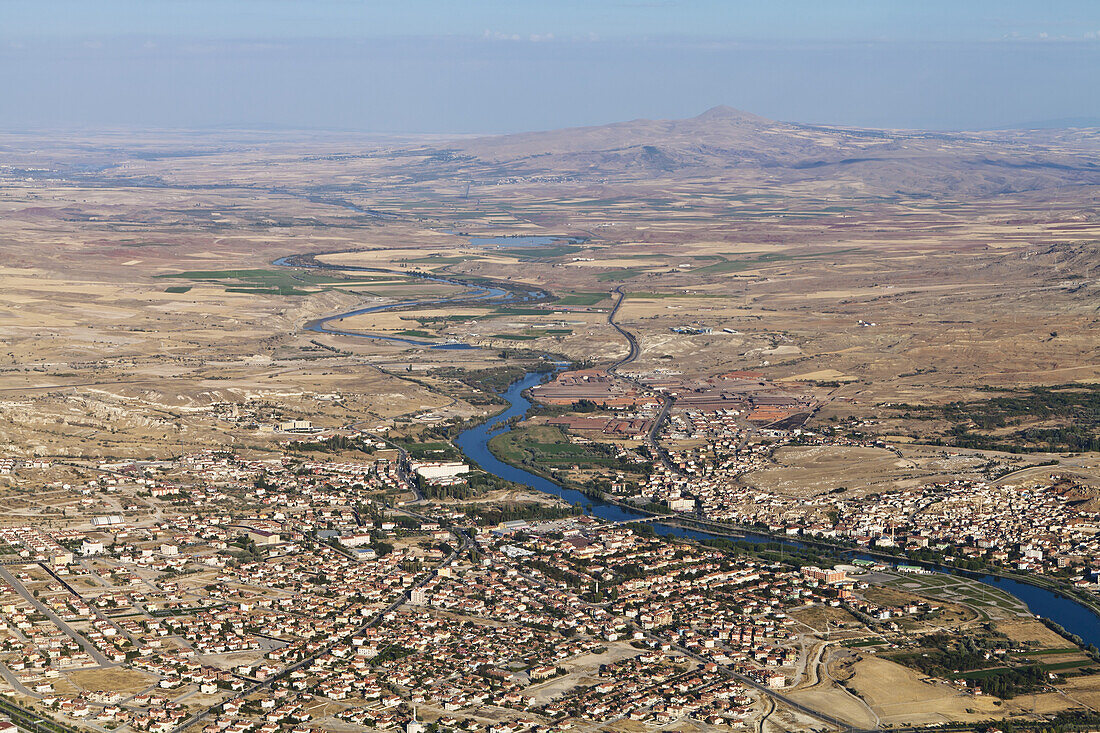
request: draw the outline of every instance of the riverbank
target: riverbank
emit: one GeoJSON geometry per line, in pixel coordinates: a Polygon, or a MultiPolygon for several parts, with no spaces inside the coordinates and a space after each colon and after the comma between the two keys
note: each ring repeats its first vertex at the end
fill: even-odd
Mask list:
{"type": "MultiPolygon", "coordinates": [[[[1078,599],[1073,591],[1049,579],[1015,575],[995,570],[977,572],[859,547],[840,544],[812,538],[773,534],[760,528],[721,524],[690,516],[651,522],[656,534],[703,541],[709,538],[724,538],[736,542],[771,543],[820,551],[839,560],[858,558],[922,567],[932,572],[964,576],[997,588],[1018,598],[1035,614],[1050,620],[1087,643],[1100,647],[1100,602],[1087,603],[1078,599]]],[[[621,522],[652,517],[655,513],[605,496],[591,496],[581,491],[564,487],[547,477],[502,461],[488,446],[492,438],[511,430],[511,421],[526,414],[532,404],[523,393],[543,379],[544,374],[529,373],[514,383],[501,395],[509,404],[509,408],[457,436],[455,443],[470,460],[496,476],[557,497],[571,504],[590,508],[590,514],[612,522],[621,522]]]]}
{"type": "MultiPolygon", "coordinates": [[[[530,304],[544,301],[550,297],[549,293],[536,289],[525,289],[514,284],[481,277],[444,277],[416,270],[404,271],[381,268],[327,263],[317,260],[317,253],[281,257],[273,262],[275,266],[307,269],[367,272],[417,278],[430,282],[467,288],[466,292],[453,297],[422,300],[409,300],[355,309],[311,320],[304,325],[304,329],[311,332],[379,340],[443,350],[456,350],[475,349],[479,347],[464,343],[424,341],[395,335],[352,331],[330,328],[327,324],[356,316],[393,310],[445,305],[454,306],[483,303],[489,301],[501,306],[523,303],[530,304]]],[[[340,254],[351,250],[322,253],[325,254],[340,254]]]]}
{"type": "MultiPolygon", "coordinates": [[[[1075,590],[1059,586],[1055,581],[988,572],[979,573],[910,559],[863,548],[850,548],[809,538],[774,535],[752,528],[716,526],[709,522],[702,528],[686,528],[675,525],[674,521],[654,522],[653,529],[657,534],[696,539],[723,537],[736,541],[777,542],[789,546],[825,550],[841,557],[865,557],[922,566],[934,572],[963,574],[1006,591],[1023,601],[1032,612],[1047,618],[1089,643],[1100,646],[1100,602],[1085,602],[1077,599],[1075,590]]],[[[532,403],[522,393],[542,380],[544,373],[529,372],[501,393],[509,407],[462,433],[453,442],[471,461],[490,474],[554,496],[571,504],[590,508],[593,515],[612,522],[621,522],[651,517],[651,512],[612,500],[590,496],[581,491],[565,488],[550,479],[501,461],[488,447],[489,440],[511,428],[506,422],[526,414],[532,403]]],[[[299,256],[275,261],[277,266],[365,270],[372,268],[330,265],[299,256]]],[[[524,298],[516,293],[522,288],[504,287],[495,292],[476,293],[472,290],[462,296],[524,298]]],[[[378,309],[422,306],[437,303],[438,299],[409,301],[383,306],[378,309]]],[[[349,314],[337,314],[311,323],[318,327],[349,314]]],[[[378,335],[348,332],[343,335],[379,339],[378,335]]],[[[528,291],[528,298],[545,294],[528,291]]],[[[451,284],[471,286],[456,280],[451,284]]],[[[463,345],[455,345],[450,348],[470,348],[463,345]]]]}

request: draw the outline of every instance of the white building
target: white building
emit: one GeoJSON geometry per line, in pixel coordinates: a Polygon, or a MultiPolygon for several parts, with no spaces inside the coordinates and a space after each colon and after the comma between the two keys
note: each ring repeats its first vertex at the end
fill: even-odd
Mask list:
{"type": "Polygon", "coordinates": [[[82,541],[81,550],[81,555],[87,557],[101,554],[105,551],[105,547],[103,541],[90,541],[86,539],[82,541]]]}
{"type": "Polygon", "coordinates": [[[459,462],[412,462],[410,465],[413,471],[422,478],[430,480],[432,479],[449,478],[470,472],[470,467],[466,464],[459,462]]]}

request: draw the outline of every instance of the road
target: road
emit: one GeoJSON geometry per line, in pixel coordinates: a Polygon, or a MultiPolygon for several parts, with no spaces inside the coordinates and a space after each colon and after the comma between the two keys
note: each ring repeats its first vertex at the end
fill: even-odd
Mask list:
{"type": "MultiPolygon", "coordinates": [[[[855,728],[848,723],[833,716],[797,702],[768,686],[758,682],[739,672],[729,665],[719,664],[718,667],[722,674],[756,690],[772,700],[782,703],[790,708],[835,727],[845,729],[851,733],[873,733],[870,730],[866,731],[855,728]]],[[[710,658],[699,655],[690,649],[676,644],[671,644],[672,648],[687,657],[705,664],[713,662],[710,658]]],[[[521,576],[545,589],[547,585],[543,579],[521,572],[521,576]]],[[[658,644],[668,643],[667,639],[662,638],[650,632],[643,632],[646,638],[658,644]]],[[[578,603],[591,608],[603,608],[598,604],[590,603],[578,597],[578,603]]]]}
{"type": "Polygon", "coordinates": [[[661,406],[654,420],[651,428],[645,436],[644,442],[654,456],[658,457],[666,467],[678,473],[678,469],[658,443],[657,436],[673,405],[673,398],[654,391],[646,385],[633,378],[617,373],[620,368],[636,360],[640,353],[640,346],[636,337],[632,333],[614,321],[615,317],[626,297],[621,285],[614,290],[619,296],[607,318],[608,323],[627,340],[629,349],[627,355],[607,368],[607,373],[615,375],[656,396],[661,401],[661,406]]]}
{"type": "Polygon", "coordinates": [[[118,666],[108,659],[86,639],[80,635],[50,609],[36,598],[32,594],[5,566],[0,566],[0,577],[22,597],[38,611],[44,615],[56,626],[66,633],[86,651],[96,663],[103,667],[113,667],[118,666]]]}
{"type": "Polygon", "coordinates": [[[42,696],[23,685],[16,675],[10,670],[6,664],[0,662],[0,674],[9,685],[18,692],[31,698],[40,700],[42,696]]]}
{"type": "MultiPolygon", "coordinates": [[[[38,563],[40,567],[71,594],[78,599],[85,600],[81,594],[51,568],[46,563],[38,563]]],[[[98,620],[105,622],[115,628],[116,632],[133,643],[136,639],[124,629],[117,622],[96,610],[94,606],[89,605],[98,620]]]]}
{"type": "Polygon", "coordinates": [[[1067,456],[1051,454],[1051,458],[1057,460],[1058,464],[1033,465],[1021,468],[1001,476],[994,481],[994,485],[1002,485],[1010,481],[1017,481],[1034,475],[1075,473],[1079,470],[1096,470],[1096,461],[1080,456],[1067,456]]]}
{"type": "Polygon", "coordinates": [[[829,670],[829,665],[833,660],[834,655],[853,655],[850,650],[831,646],[827,648],[823,647],[823,653],[820,659],[819,681],[830,681],[834,688],[842,691],[864,708],[875,722],[876,727],[881,726],[881,718],[864,698],[851,691],[835,678],[829,670]]]}
{"type": "MultiPolygon", "coordinates": [[[[383,442],[399,452],[398,469],[399,475],[410,487],[414,495],[414,503],[421,503],[425,498],[419,487],[418,483],[408,470],[410,458],[406,448],[380,435],[375,435],[374,438],[383,442]]],[[[348,430],[361,430],[360,426],[374,420],[355,422],[344,427],[348,430]]],[[[452,404],[458,401],[452,397],[452,404]]],[[[414,414],[418,411],[404,414],[414,414]]],[[[387,372],[378,370],[387,375],[387,372]]]]}
{"type": "Polygon", "coordinates": [[[631,333],[616,323],[614,319],[618,312],[626,297],[621,285],[613,290],[620,296],[608,315],[608,323],[623,336],[627,339],[629,350],[627,355],[622,359],[615,363],[606,370],[610,373],[615,373],[619,368],[636,360],[640,353],[640,347],[636,337],[631,333]]]}
{"type": "MultiPolygon", "coordinates": [[[[728,665],[719,665],[719,669],[728,676],[799,712],[838,728],[847,730],[851,733],[872,733],[874,729],[866,730],[856,729],[847,722],[828,714],[797,702],[777,691],[737,671],[728,665]]],[[[696,653],[685,647],[673,644],[672,648],[687,656],[703,663],[714,661],[696,653]]],[[[667,641],[652,635],[653,640],[667,641]]]]}

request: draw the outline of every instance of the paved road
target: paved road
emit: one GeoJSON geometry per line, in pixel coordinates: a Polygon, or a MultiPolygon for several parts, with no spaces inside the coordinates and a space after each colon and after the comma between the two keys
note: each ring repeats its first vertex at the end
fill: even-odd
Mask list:
{"type": "MultiPolygon", "coordinates": [[[[89,605],[98,620],[108,623],[115,628],[116,632],[134,644],[135,638],[114,620],[96,610],[94,606],[89,605]]],[[[64,579],[57,574],[54,570],[44,563],[40,562],[39,566],[59,583],[74,596],[82,600],[86,600],[79,592],[64,579]]]]}
{"type": "Polygon", "coordinates": [[[659,457],[663,464],[672,470],[676,473],[680,473],[679,468],[672,462],[664,448],[660,446],[657,437],[659,431],[664,422],[667,418],[673,404],[673,398],[663,395],[659,395],[662,401],[662,405],[656,417],[650,430],[647,434],[644,441],[654,454],[659,457]]]}
{"type": "Polygon", "coordinates": [[[98,664],[103,667],[114,667],[118,665],[108,659],[86,639],[80,635],[50,609],[33,596],[19,580],[15,578],[6,567],[0,565],[0,577],[6,582],[21,596],[59,628],[67,634],[83,648],[92,658],[98,664]]]}
{"type": "Polygon", "coordinates": [[[0,663],[0,675],[18,692],[35,699],[41,699],[41,695],[31,690],[22,684],[18,678],[4,663],[0,663]]]}
{"type": "Polygon", "coordinates": [[[629,350],[627,355],[622,359],[615,363],[607,369],[608,372],[615,373],[617,369],[636,360],[640,353],[640,347],[636,338],[634,335],[616,323],[614,319],[625,299],[625,295],[620,284],[614,291],[620,296],[608,315],[608,323],[622,335],[627,339],[629,350]]]}
{"type": "MultiPolygon", "coordinates": [[[[398,469],[399,476],[408,483],[414,494],[414,504],[423,502],[426,498],[419,487],[418,483],[408,469],[410,457],[406,449],[401,445],[379,435],[374,436],[399,452],[398,469]]],[[[362,421],[350,424],[346,428],[350,430],[360,430],[360,426],[370,421],[362,421]]],[[[457,399],[452,397],[452,402],[447,407],[457,404],[457,399]]],[[[413,411],[404,414],[414,414],[420,411],[413,411]]],[[[384,374],[390,374],[382,370],[378,370],[384,374]]]]}
{"type": "Polygon", "coordinates": [[[1000,477],[993,482],[996,485],[1002,485],[1011,481],[1018,481],[1033,475],[1077,473],[1081,471],[1096,470],[1095,462],[1083,457],[1054,455],[1053,457],[1060,463],[1035,466],[1027,466],[1011,472],[1000,477]]]}
{"type": "MultiPolygon", "coordinates": [[[[830,725],[854,733],[874,733],[854,728],[847,722],[828,714],[797,702],[775,690],[737,671],[728,665],[717,665],[723,674],[740,682],[762,693],[766,696],[791,708],[830,725]]],[[[686,647],[672,644],[671,647],[685,656],[705,664],[714,661],[697,653],[686,647]]],[[[545,581],[535,576],[521,573],[521,576],[546,589],[545,581]]],[[[665,643],[669,641],[649,632],[643,632],[647,638],[658,643],[665,643]]],[[[589,607],[603,607],[578,598],[580,603],[589,607]]]]}
{"type": "MultiPolygon", "coordinates": [[[[871,730],[863,731],[852,727],[849,723],[829,714],[794,701],[776,690],[756,681],[727,665],[719,665],[719,669],[725,674],[791,708],[830,725],[841,729],[845,729],[853,733],[871,733],[871,730]]],[[[713,661],[699,655],[687,648],[672,644],[672,648],[687,656],[704,663],[713,661]]],[[[654,636],[653,639],[660,641],[667,641],[654,636]]]]}
{"type": "Polygon", "coordinates": [[[666,395],[655,392],[646,385],[632,378],[618,373],[618,369],[636,360],[640,353],[640,346],[634,334],[624,328],[614,320],[626,297],[621,285],[614,290],[619,296],[614,306],[608,315],[608,323],[627,340],[629,348],[627,355],[607,368],[607,372],[627,381],[648,392],[655,394],[661,402],[661,406],[651,428],[645,437],[644,442],[666,467],[678,473],[678,469],[672,462],[657,440],[657,435],[663,423],[667,418],[673,404],[673,399],[666,395]]]}

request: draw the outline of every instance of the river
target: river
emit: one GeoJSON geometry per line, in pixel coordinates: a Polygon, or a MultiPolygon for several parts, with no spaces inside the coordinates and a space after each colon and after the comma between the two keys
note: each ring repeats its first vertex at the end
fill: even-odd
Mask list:
{"type": "MultiPolygon", "coordinates": [[[[614,522],[649,516],[609,502],[592,498],[579,491],[564,488],[547,479],[498,460],[488,449],[489,439],[511,429],[500,425],[512,418],[526,414],[531,404],[522,393],[547,377],[545,373],[531,372],[511,385],[502,395],[509,404],[507,409],[484,422],[461,433],[454,442],[468,457],[486,471],[501,478],[556,496],[574,505],[591,508],[592,515],[614,522]]],[[[966,573],[967,576],[1011,594],[1024,602],[1033,613],[1052,620],[1090,644],[1100,647],[1100,617],[1084,605],[1050,590],[1008,578],[966,573]]],[[[440,349],[476,348],[463,344],[434,344],[389,336],[329,329],[327,323],[353,315],[409,306],[434,306],[454,300],[491,299],[503,304],[512,300],[503,288],[476,288],[455,298],[414,301],[364,308],[317,319],[306,324],[306,330],[364,338],[403,342],[440,349]]],[[[654,522],[651,526],[657,534],[700,540],[714,538],[713,534],[654,522]]],[[[289,258],[282,258],[273,263],[278,266],[398,273],[371,268],[315,263],[292,264],[289,258]]],[[[776,542],[793,547],[811,547],[797,540],[739,530],[742,539],[753,542],[776,542]]],[[[426,280],[470,287],[468,283],[442,278],[425,277],[426,280]]],[[[961,574],[951,569],[935,569],[937,573],[961,574]]],[[[852,557],[868,557],[852,550],[852,557]]]]}
{"type": "Polygon", "coordinates": [[[458,286],[468,288],[466,292],[456,296],[431,300],[412,300],[361,308],[315,319],[305,324],[304,328],[308,331],[394,342],[443,350],[461,350],[478,348],[468,344],[453,342],[440,343],[390,335],[343,330],[327,325],[350,317],[400,308],[438,306],[454,303],[491,300],[500,305],[526,300],[536,294],[530,293],[524,297],[516,297],[503,288],[474,286],[457,280],[431,276],[419,273],[405,273],[379,268],[321,263],[316,260],[300,263],[293,263],[294,258],[289,256],[276,259],[273,264],[277,266],[379,273],[402,277],[417,277],[424,281],[458,286]]]}
{"type": "MultiPolygon", "coordinates": [[[[505,411],[476,426],[461,433],[454,442],[468,457],[486,471],[501,478],[556,496],[574,505],[590,508],[591,515],[614,522],[649,516],[643,512],[630,510],[617,504],[593,498],[579,491],[564,488],[546,478],[500,461],[487,448],[490,439],[511,429],[501,425],[512,418],[526,414],[532,403],[522,394],[545,379],[547,375],[542,373],[528,373],[501,394],[510,404],[505,411]]],[[[964,573],[967,577],[977,580],[1019,598],[1034,613],[1052,620],[1088,643],[1100,646],[1100,618],[1087,607],[1069,598],[1040,587],[1008,578],[964,573]]],[[[651,526],[657,534],[699,540],[712,539],[717,535],[654,522],[651,526]]],[[[739,539],[752,542],[778,542],[787,546],[818,549],[794,539],[738,530],[739,539]]],[[[853,550],[846,553],[855,558],[882,560],[853,550]]],[[[934,571],[951,574],[963,574],[947,568],[934,571]]]]}

